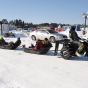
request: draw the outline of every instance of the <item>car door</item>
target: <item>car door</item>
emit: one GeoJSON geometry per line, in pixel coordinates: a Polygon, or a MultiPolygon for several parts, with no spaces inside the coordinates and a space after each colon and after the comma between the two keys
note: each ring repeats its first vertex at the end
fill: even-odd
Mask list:
{"type": "Polygon", "coordinates": [[[41,39],[42,41],[42,30],[37,30],[36,33],[36,39],[41,39]]]}
{"type": "Polygon", "coordinates": [[[49,36],[50,37],[48,32],[46,30],[42,30],[42,40],[45,40],[43,39],[48,38],[49,40],[49,36]]]}

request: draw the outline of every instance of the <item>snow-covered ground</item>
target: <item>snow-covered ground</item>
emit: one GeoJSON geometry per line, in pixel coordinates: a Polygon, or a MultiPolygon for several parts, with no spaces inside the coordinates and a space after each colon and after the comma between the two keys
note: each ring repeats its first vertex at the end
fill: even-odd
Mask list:
{"type": "MultiPolygon", "coordinates": [[[[53,51],[55,46],[53,43],[53,46],[47,54],[41,55],[26,53],[23,50],[22,45],[25,44],[26,44],[26,48],[27,47],[32,43],[30,42],[35,43],[35,42],[30,40],[28,37],[24,36],[23,35],[20,31],[20,33],[15,32],[18,37],[21,36],[22,36],[21,39],[22,43],[20,47],[19,47],[15,50],[10,50],[0,49],[0,88],[88,88],[88,58],[83,56],[81,57],[75,57],[70,59],[72,60],[66,60],[60,57],[59,50],[57,56],[53,56],[54,52],[53,51]]],[[[16,41],[16,38],[5,38],[5,40],[9,42],[10,41],[16,41]]],[[[59,49],[61,49],[62,45],[61,44],[59,49]]]]}

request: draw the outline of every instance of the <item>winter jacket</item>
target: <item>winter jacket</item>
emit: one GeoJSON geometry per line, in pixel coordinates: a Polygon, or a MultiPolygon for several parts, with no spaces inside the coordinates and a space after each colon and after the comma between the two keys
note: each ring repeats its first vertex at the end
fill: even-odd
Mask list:
{"type": "Polygon", "coordinates": [[[0,40],[0,45],[8,45],[8,42],[7,42],[3,39],[0,40]]]}
{"type": "Polygon", "coordinates": [[[19,38],[14,44],[15,46],[19,46],[21,44],[21,40],[19,38]]]}
{"type": "Polygon", "coordinates": [[[75,28],[71,28],[69,32],[69,37],[74,41],[79,41],[81,39],[78,35],[75,30],[75,28]]]}
{"type": "Polygon", "coordinates": [[[33,49],[36,50],[37,50],[43,47],[43,44],[41,40],[37,40],[36,44],[33,49]]]}
{"type": "Polygon", "coordinates": [[[41,40],[38,40],[36,44],[37,44],[38,49],[42,48],[43,46],[43,44],[41,40]]]}

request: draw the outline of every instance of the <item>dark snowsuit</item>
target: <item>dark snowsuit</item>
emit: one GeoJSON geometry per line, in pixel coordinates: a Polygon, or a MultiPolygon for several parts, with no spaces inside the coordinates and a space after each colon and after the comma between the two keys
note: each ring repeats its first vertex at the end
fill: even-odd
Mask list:
{"type": "Polygon", "coordinates": [[[21,43],[21,41],[19,37],[15,43],[13,42],[11,42],[7,45],[13,48],[14,49],[20,45],[21,43]]]}
{"type": "Polygon", "coordinates": [[[79,47],[81,43],[78,41],[81,40],[81,39],[76,32],[74,27],[71,27],[70,31],[69,32],[70,41],[74,43],[78,44],[79,47]]]}
{"type": "Polygon", "coordinates": [[[15,46],[19,46],[21,43],[21,41],[19,37],[16,42],[14,44],[15,46]]]}
{"type": "Polygon", "coordinates": [[[8,42],[7,42],[3,39],[0,40],[0,45],[8,45],[8,42]]]}

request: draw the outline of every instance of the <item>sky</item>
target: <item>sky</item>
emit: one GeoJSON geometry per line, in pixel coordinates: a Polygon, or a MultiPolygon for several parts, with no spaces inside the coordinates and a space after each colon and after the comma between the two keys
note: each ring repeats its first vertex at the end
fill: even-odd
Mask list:
{"type": "Polygon", "coordinates": [[[5,19],[9,20],[7,21],[18,19],[24,20],[25,22],[29,22],[29,23],[31,22],[35,24],[46,23],[59,23],[74,24],[84,24],[84,21],[85,23],[83,16],[82,18],[82,13],[84,12],[88,12],[88,0],[0,0],[0,20],[5,19]]]}
{"type": "MultiPolygon", "coordinates": [[[[0,49],[0,88],[88,88],[88,58],[83,56],[81,57],[74,57],[69,60],[67,60],[63,59],[60,55],[60,53],[58,50],[58,54],[56,56],[52,55],[55,53],[51,50],[54,50],[55,49],[55,45],[53,42],[53,46],[50,50],[50,51],[43,55],[32,54],[24,52],[21,46],[22,44],[16,50],[0,49]]],[[[22,43],[29,44],[27,43],[31,44],[29,37],[23,38],[22,35],[20,35],[22,43]]],[[[12,41],[16,42],[16,38],[4,38],[7,42],[12,41]]],[[[13,32],[17,34],[16,37],[19,36],[20,31],[15,31],[13,32]]],[[[63,47],[62,46],[62,45],[59,46],[59,50],[63,47]]]]}

